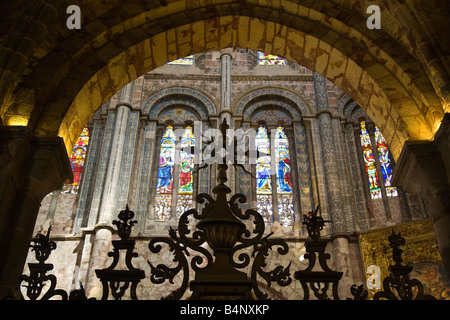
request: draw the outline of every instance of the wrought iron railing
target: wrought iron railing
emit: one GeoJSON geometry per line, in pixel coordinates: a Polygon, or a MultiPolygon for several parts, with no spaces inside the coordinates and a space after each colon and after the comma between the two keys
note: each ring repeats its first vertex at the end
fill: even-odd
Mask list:
{"type": "MultiPolygon", "coordinates": [[[[149,276],[152,283],[159,284],[167,281],[173,283],[175,276],[181,273],[183,278],[181,286],[161,299],[177,300],[182,298],[189,287],[193,294],[188,298],[194,300],[207,299],[230,299],[263,300],[271,298],[259,288],[258,276],[262,277],[269,287],[273,281],[282,286],[288,286],[292,283],[290,262],[286,267],[278,266],[269,271],[265,270],[269,250],[277,248],[277,254],[284,255],[288,253],[288,245],[282,239],[270,239],[272,233],[264,236],[264,221],[257,211],[250,209],[242,214],[236,202],[244,202],[246,198],[241,195],[233,196],[224,207],[223,199],[214,199],[200,194],[196,199],[201,203],[208,201],[201,214],[193,209],[187,211],[180,217],[178,229],[169,229],[169,237],[160,237],[152,239],[147,246],[153,254],[158,254],[162,248],[161,244],[166,244],[173,255],[173,262],[178,263],[174,268],[163,264],[154,265],[148,261],[151,271],[149,276]],[[227,209],[236,216],[236,220],[218,219],[214,216],[213,211],[218,204],[227,209]],[[197,225],[198,230],[189,237],[188,219],[191,215],[200,221],[197,225]],[[254,228],[252,237],[250,232],[240,220],[244,220],[253,218],[254,228]],[[250,279],[245,272],[238,271],[250,265],[252,259],[250,279]],[[251,248],[251,255],[247,252],[238,253],[245,248],[251,248]],[[203,245],[208,244],[213,250],[213,255],[203,245]],[[192,270],[195,275],[195,279],[189,279],[192,270]],[[200,254],[194,256],[192,250],[200,254]],[[237,254],[238,262],[233,258],[237,254]]],[[[132,259],[138,257],[135,248],[135,240],[129,239],[132,228],[137,221],[133,220],[134,214],[128,207],[119,213],[119,220],[114,220],[120,240],[112,240],[113,250],[107,254],[114,259],[108,268],[96,270],[96,274],[103,286],[102,300],[110,299],[121,300],[127,292],[131,300],[138,300],[136,289],[141,280],[147,277],[144,271],[133,267],[132,259]],[[125,252],[125,260],[126,270],[116,270],[121,250],[125,252]]],[[[304,216],[303,224],[307,227],[309,238],[305,243],[306,251],[305,257],[309,263],[305,270],[294,271],[294,279],[301,283],[304,300],[316,299],[321,300],[339,300],[338,285],[343,273],[331,270],[327,264],[330,254],[324,252],[328,242],[320,240],[320,231],[326,222],[317,213],[317,209],[304,216]],[[322,270],[313,270],[317,261],[322,270]]],[[[82,282],[79,289],[73,290],[68,294],[65,290],[57,289],[57,277],[49,273],[55,266],[46,262],[50,255],[57,247],[55,242],[50,240],[51,226],[45,234],[38,234],[32,241],[31,247],[34,252],[37,263],[28,263],[30,274],[21,276],[20,285],[26,289],[23,299],[36,300],[60,299],[65,300],[87,300],[82,282]]],[[[437,299],[433,296],[425,293],[421,281],[408,277],[414,267],[402,265],[402,248],[406,240],[394,232],[388,238],[393,254],[394,264],[389,267],[391,272],[383,281],[383,290],[374,294],[373,300],[412,300],[437,299]]],[[[368,295],[364,285],[353,284],[350,288],[350,292],[353,297],[346,300],[366,300],[368,295]]]]}
{"type": "MultiPolygon", "coordinates": [[[[218,184],[213,190],[215,199],[208,194],[199,194],[196,198],[197,203],[204,205],[200,213],[195,209],[188,210],[181,215],[177,229],[170,228],[168,237],[158,237],[151,240],[147,246],[154,255],[160,253],[164,244],[168,246],[176,265],[172,267],[162,264],[155,265],[148,261],[151,270],[150,279],[153,284],[173,283],[176,276],[181,274],[182,280],[180,286],[162,298],[168,300],[178,300],[184,298],[189,287],[192,293],[188,298],[193,300],[210,299],[230,299],[263,300],[270,299],[269,295],[261,290],[258,279],[263,278],[269,287],[273,282],[284,288],[293,282],[291,276],[291,262],[286,266],[278,266],[270,270],[266,270],[269,251],[276,248],[279,255],[286,255],[290,248],[283,239],[271,239],[272,233],[265,235],[265,225],[262,217],[255,209],[248,209],[243,214],[238,203],[246,203],[246,197],[241,194],[235,194],[228,200],[227,196],[232,190],[226,186],[228,165],[224,162],[218,165],[218,184]],[[188,223],[192,217],[197,220],[196,229],[192,234],[188,223]],[[249,230],[243,221],[252,221],[253,229],[249,230]],[[244,268],[250,269],[250,276],[243,272],[244,268]]],[[[117,215],[119,219],[114,221],[120,240],[112,240],[113,251],[107,254],[114,259],[108,268],[95,271],[103,286],[102,300],[111,299],[119,300],[125,297],[128,291],[131,300],[137,300],[137,285],[147,276],[144,270],[133,267],[132,260],[138,256],[135,251],[135,240],[129,239],[133,226],[138,222],[134,220],[134,213],[127,207],[117,215]],[[117,269],[120,251],[125,251],[125,260],[126,270],[117,269]]],[[[318,207],[302,217],[310,238],[305,242],[306,252],[305,257],[309,263],[305,270],[294,271],[294,280],[299,281],[302,287],[304,300],[316,299],[321,300],[339,300],[338,287],[343,273],[331,270],[327,263],[331,255],[325,251],[328,242],[320,239],[320,233],[327,221],[321,218],[318,207]]],[[[61,289],[56,289],[57,281],[54,275],[48,274],[53,268],[53,264],[45,263],[51,252],[56,249],[56,243],[50,240],[50,227],[46,235],[40,234],[34,238],[32,248],[35,252],[38,263],[29,263],[30,275],[24,275],[20,278],[27,290],[24,297],[33,300],[40,299],[44,300],[59,297],[64,300],[71,299],[87,299],[82,285],[69,294],[61,289]],[[51,284],[44,294],[43,289],[47,281],[51,284]]],[[[422,284],[416,279],[409,279],[412,266],[402,266],[400,246],[404,245],[405,240],[398,234],[393,233],[388,239],[393,250],[394,265],[390,267],[391,274],[383,281],[383,290],[374,295],[374,299],[435,299],[424,293],[422,284]],[[413,287],[417,288],[417,294],[413,294],[413,287]]],[[[348,300],[367,300],[367,291],[363,286],[354,284],[349,289],[353,297],[348,300]]],[[[225,132],[226,122],[220,128],[225,132]]]]}

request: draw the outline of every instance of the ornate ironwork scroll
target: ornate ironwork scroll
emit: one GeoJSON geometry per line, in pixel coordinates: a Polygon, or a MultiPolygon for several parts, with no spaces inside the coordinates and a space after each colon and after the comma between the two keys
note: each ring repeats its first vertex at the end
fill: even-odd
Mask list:
{"type": "Polygon", "coordinates": [[[69,296],[65,290],[60,289],[56,289],[57,281],[55,275],[46,273],[54,269],[54,265],[46,262],[52,251],[56,249],[57,246],[55,242],[50,240],[51,224],[46,234],[37,234],[35,238],[32,239],[33,244],[30,246],[35,253],[35,257],[38,263],[28,263],[30,275],[23,274],[20,278],[19,286],[23,282],[27,282],[23,286],[27,288],[26,293],[26,298],[33,300],[48,300],[58,296],[62,300],[85,300],[86,298],[81,282],[80,285],[80,289],[72,290],[69,296]],[[48,289],[45,289],[48,282],[49,285],[48,289]]]}
{"type": "Polygon", "coordinates": [[[107,268],[99,270],[95,270],[97,277],[102,281],[103,291],[102,300],[107,300],[109,297],[110,289],[112,297],[116,300],[121,300],[129,287],[130,291],[130,298],[133,300],[137,300],[136,290],[137,286],[141,279],[145,278],[145,274],[144,271],[136,268],[132,265],[132,258],[138,257],[138,254],[134,252],[135,240],[129,240],[129,239],[133,225],[137,223],[137,220],[132,220],[134,216],[134,212],[130,210],[127,205],[125,210],[121,211],[118,216],[119,220],[114,220],[113,224],[117,226],[118,234],[121,240],[115,240],[111,241],[113,246],[113,251],[108,253],[108,256],[113,257],[113,263],[107,268]],[[121,251],[125,251],[125,263],[128,270],[115,270],[116,267],[119,261],[121,251]]]}
{"type": "MultiPolygon", "coordinates": [[[[151,268],[151,281],[156,284],[164,283],[167,279],[172,284],[176,275],[182,271],[183,275],[181,286],[163,299],[181,299],[189,286],[189,263],[187,258],[191,256],[190,249],[201,254],[192,257],[190,264],[192,269],[195,273],[195,279],[190,282],[190,289],[194,292],[189,299],[253,299],[252,291],[258,299],[268,299],[268,295],[262,292],[258,287],[257,277],[261,276],[269,286],[273,282],[277,282],[280,286],[285,286],[291,283],[289,267],[278,266],[273,270],[265,272],[267,254],[272,247],[278,246],[278,253],[282,255],[288,253],[288,245],[283,241],[278,239],[274,240],[270,239],[271,234],[263,237],[265,227],[263,219],[257,211],[250,209],[243,214],[239,208],[237,201],[242,203],[246,201],[246,197],[241,194],[235,194],[228,202],[225,195],[232,191],[222,183],[212,190],[218,195],[215,200],[207,194],[199,194],[195,200],[200,203],[207,202],[200,215],[195,208],[187,211],[180,217],[178,230],[170,229],[169,233],[170,238],[155,238],[149,244],[150,252],[159,253],[162,247],[159,243],[167,244],[174,257],[173,261],[178,264],[174,267],[169,267],[161,263],[155,267],[152,263],[148,262],[151,268]],[[251,260],[249,253],[239,251],[253,246],[251,255],[254,259],[251,271],[251,280],[248,279],[247,274],[238,270],[247,267],[251,260]],[[192,239],[186,236],[191,232],[188,228],[188,219],[191,215],[198,220],[196,231],[192,235],[192,239]],[[245,220],[252,217],[255,227],[253,231],[254,237],[251,237],[251,233],[240,219],[245,220]],[[206,243],[213,250],[213,254],[202,246],[206,243]]],[[[219,175],[223,180],[225,176],[219,175]]]]}
{"type": "Polygon", "coordinates": [[[373,299],[373,295],[382,289],[382,280],[391,274],[389,268],[392,263],[392,251],[388,239],[394,229],[396,233],[401,233],[402,237],[406,240],[405,245],[401,247],[403,251],[401,256],[405,265],[415,265],[411,274],[417,274],[417,271],[423,275],[418,279],[422,281],[425,288],[429,288],[430,292],[436,297],[444,298],[447,288],[443,279],[439,279],[439,275],[432,274],[425,276],[424,270],[422,269],[424,264],[431,266],[437,270],[443,264],[438,248],[436,237],[431,219],[424,219],[419,221],[410,222],[400,225],[374,230],[367,231],[362,233],[358,236],[361,255],[363,263],[362,268],[366,271],[365,280],[368,284],[368,299],[373,299]]]}
{"type": "MultiPolygon", "coordinates": [[[[270,271],[268,260],[270,253],[275,251],[279,255],[286,255],[289,250],[287,243],[281,239],[271,239],[272,233],[266,234],[264,219],[257,210],[251,209],[242,212],[240,205],[248,200],[244,194],[236,194],[230,197],[231,189],[226,185],[228,165],[225,160],[218,165],[217,185],[213,190],[215,198],[205,193],[199,194],[195,200],[202,205],[201,213],[195,209],[189,209],[180,216],[177,229],[169,228],[169,237],[155,237],[147,244],[150,252],[157,254],[163,249],[163,245],[167,246],[173,258],[170,266],[162,263],[155,265],[147,261],[151,269],[150,281],[155,284],[169,283],[174,284],[181,278],[181,285],[162,299],[182,299],[189,289],[193,292],[188,298],[192,300],[209,299],[228,299],[265,300],[271,298],[259,287],[259,280],[265,281],[269,288],[273,282],[282,287],[292,284],[291,263],[286,266],[277,265],[270,271]],[[195,230],[191,234],[190,226],[193,221],[197,221],[195,230]],[[249,222],[253,229],[248,229],[245,221],[249,222]],[[195,278],[189,279],[193,273],[195,278]]],[[[102,301],[111,297],[120,301],[128,291],[132,300],[137,300],[136,288],[140,281],[145,278],[145,272],[133,266],[132,259],[139,255],[134,252],[135,240],[129,240],[133,226],[138,222],[134,219],[134,214],[127,206],[112,223],[117,227],[120,240],[112,240],[113,250],[107,254],[114,259],[108,268],[95,271],[103,286],[102,301]],[[125,252],[125,264],[128,270],[116,270],[122,252],[125,252]]],[[[305,242],[306,252],[305,257],[309,263],[305,270],[296,271],[293,278],[301,283],[305,300],[311,299],[311,292],[318,300],[339,300],[338,285],[343,273],[331,270],[327,263],[330,254],[324,252],[329,241],[321,239],[320,234],[328,220],[321,218],[318,207],[303,217],[303,223],[306,227],[310,240],[305,242]]],[[[29,263],[30,275],[22,275],[21,282],[26,282],[26,295],[30,300],[58,298],[65,300],[87,300],[82,284],[68,295],[66,291],[56,288],[56,276],[47,274],[54,266],[45,262],[56,247],[56,243],[50,240],[50,227],[46,235],[39,234],[34,238],[32,247],[35,252],[38,263],[29,263]]],[[[403,266],[403,247],[407,241],[393,231],[388,238],[395,264],[389,267],[391,274],[383,280],[383,290],[374,295],[374,300],[386,299],[390,300],[435,299],[432,295],[425,294],[422,283],[416,279],[408,278],[413,266],[403,266]]],[[[349,300],[367,300],[368,292],[363,286],[355,284],[349,289],[354,298],[349,300]]],[[[220,127],[224,138],[227,125],[224,121],[220,127]]]]}

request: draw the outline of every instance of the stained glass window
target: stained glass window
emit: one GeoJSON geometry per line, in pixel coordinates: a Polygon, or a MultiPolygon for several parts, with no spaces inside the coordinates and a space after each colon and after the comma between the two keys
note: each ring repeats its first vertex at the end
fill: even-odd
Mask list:
{"type": "Polygon", "coordinates": [[[282,126],[277,127],[274,139],[274,143],[273,158],[275,162],[276,174],[276,184],[272,186],[271,171],[271,145],[266,126],[259,126],[256,136],[257,159],[256,164],[256,187],[257,209],[267,223],[273,221],[273,197],[276,197],[279,221],[286,226],[292,225],[294,221],[292,181],[292,174],[290,162],[289,147],[288,139],[282,126]]]}
{"type": "Polygon", "coordinates": [[[294,217],[293,206],[292,177],[289,150],[289,144],[288,139],[282,126],[278,126],[276,130],[276,135],[274,140],[275,154],[277,169],[276,175],[277,187],[278,213],[280,222],[284,225],[292,225],[294,217]]]}
{"type": "Polygon", "coordinates": [[[172,126],[167,126],[162,138],[158,168],[157,181],[155,205],[155,216],[156,220],[164,221],[168,219],[170,215],[173,183],[173,173],[175,154],[175,135],[172,126]]]}
{"type": "Polygon", "coordinates": [[[81,180],[82,172],[85,160],[87,148],[89,141],[89,132],[87,127],[85,127],[82,132],[74,146],[72,150],[72,153],[70,158],[70,162],[73,174],[73,179],[74,179],[72,184],[65,184],[60,192],[68,194],[70,193],[75,194],[78,192],[79,184],[81,180]]]}
{"type": "Polygon", "coordinates": [[[393,169],[392,169],[389,149],[385,140],[379,129],[375,126],[375,140],[377,144],[377,148],[382,174],[387,196],[398,196],[397,188],[392,186],[391,181],[393,173],[393,169]]]}
{"type": "Polygon", "coordinates": [[[171,65],[193,65],[194,63],[194,57],[195,56],[191,55],[190,56],[172,61],[167,64],[171,65]]]}
{"type": "Polygon", "coordinates": [[[259,51],[258,54],[258,64],[261,65],[284,65],[285,63],[285,59],[281,57],[269,54],[264,53],[259,51]]]}
{"type": "Polygon", "coordinates": [[[365,125],[364,120],[361,124],[361,129],[360,133],[361,143],[366,171],[368,176],[369,182],[369,187],[372,199],[377,199],[382,197],[382,195],[379,183],[377,169],[376,170],[375,158],[370,137],[365,125]]]}
{"type": "Polygon", "coordinates": [[[179,181],[179,185],[177,201],[177,219],[183,213],[187,210],[192,208],[193,192],[193,180],[194,158],[194,154],[193,149],[195,145],[194,136],[191,126],[187,126],[181,138],[180,165],[179,181]]]}
{"type": "Polygon", "coordinates": [[[177,167],[175,168],[176,135],[172,126],[167,126],[161,141],[161,146],[158,170],[155,204],[155,219],[159,221],[167,221],[170,216],[172,208],[172,199],[176,195],[176,217],[179,218],[181,214],[187,210],[192,208],[193,202],[193,180],[194,158],[194,151],[195,141],[192,126],[187,126],[184,130],[180,142],[179,162],[176,162],[177,167]],[[174,187],[174,181],[178,181],[178,187],[174,187]]]}
{"type": "Polygon", "coordinates": [[[257,205],[257,209],[264,219],[264,221],[268,222],[273,220],[272,199],[272,189],[270,171],[270,142],[267,131],[267,128],[263,126],[259,126],[256,136],[256,141],[255,145],[257,150],[256,171],[256,187],[257,205]]]}

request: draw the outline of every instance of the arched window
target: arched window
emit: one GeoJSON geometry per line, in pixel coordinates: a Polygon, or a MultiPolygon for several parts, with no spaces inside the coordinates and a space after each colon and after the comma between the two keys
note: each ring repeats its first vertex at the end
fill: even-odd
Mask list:
{"type": "Polygon", "coordinates": [[[159,221],[167,221],[171,215],[172,205],[175,200],[176,217],[179,218],[181,214],[192,207],[194,186],[193,181],[194,157],[193,148],[195,144],[193,130],[191,126],[186,126],[181,137],[179,154],[176,154],[176,148],[177,138],[173,126],[167,126],[161,140],[161,146],[158,167],[156,191],[155,204],[155,219],[159,221]]]}
{"type": "Polygon", "coordinates": [[[87,149],[89,141],[89,132],[87,127],[85,127],[82,132],[74,146],[72,152],[70,159],[70,162],[73,174],[73,179],[74,179],[72,184],[65,184],[60,192],[68,194],[70,193],[75,194],[78,192],[79,184],[81,180],[82,172],[84,165],[87,149]]]}
{"type": "Polygon", "coordinates": [[[374,139],[374,143],[376,143],[376,148],[378,155],[378,159],[381,169],[381,173],[378,172],[376,164],[377,160],[374,153],[371,139],[364,120],[360,124],[361,131],[360,132],[361,144],[363,152],[363,157],[369,181],[369,187],[372,199],[378,199],[382,197],[381,187],[379,178],[379,174],[381,174],[383,178],[382,182],[385,188],[387,196],[397,196],[397,189],[391,185],[391,179],[393,174],[389,152],[389,149],[383,136],[377,127],[375,125],[374,139]]]}
{"type": "Polygon", "coordinates": [[[288,139],[282,126],[278,126],[274,133],[272,145],[271,143],[266,126],[259,126],[256,136],[257,159],[256,164],[256,191],[257,209],[267,223],[274,221],[274,206],[276,207],[279,221],[286,226],[292,225],[294,221],[292,175],[290,160],[288,139]],[[276,168],[275,179],[271,179],[271,168],[276,168]],[[274,150],[270,150],[272,146],[274,150]]]}

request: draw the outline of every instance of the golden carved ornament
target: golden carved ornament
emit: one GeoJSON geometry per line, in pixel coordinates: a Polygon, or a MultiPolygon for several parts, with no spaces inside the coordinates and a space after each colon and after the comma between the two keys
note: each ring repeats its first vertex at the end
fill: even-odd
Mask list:
{"type": "MultiPolygon", "coordinates": [[[[392,234],[393,230],[401,235],[406,240],[406,244],[402,249],[404,250],[402,256],[404,265],[410,264],[417,264],[423,262],[438,263],[442,263],[442,259],[439,253],[436,239],[431,219],[425,219],[423,220],[407,223],[401,225],[364,232],[359,234],[360,251],[364,269],[366,282],[371,275],[365,272],[370,265],[374,265],[380,267],[380,282],[389,275],[389,266],[394,264],[392,256],[392,250],[389,245],[388,237],[392,234]]],[[[382,289],[372,289],[368,288],[368,298],[371,299],[375,293],[382,289]]]]}

